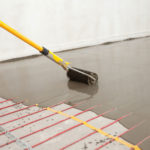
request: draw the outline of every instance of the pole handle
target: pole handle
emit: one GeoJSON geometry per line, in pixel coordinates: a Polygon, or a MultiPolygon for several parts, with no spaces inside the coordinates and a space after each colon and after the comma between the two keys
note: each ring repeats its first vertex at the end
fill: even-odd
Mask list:
{"type": "MultiPolygon", "coordinates": [[[[12,34],[18,38],[22,40],[26,43],[30,45],[36,49],[40,52],[45,55],[44,53],[43,53],[45,49],[39,45],[35,43],[20,33],[16,30],[6,24],[0,20],[0,27],[1,27],[12,34]]],[[[67,68],[69,64],[69,62],[65,62],[63,59],[56,55],[52,52],[47,49],[47,56],[55,62],[60,65],[65,69],[67,69],[67,68]]]]}
{"type": "Polygon", "coordinates": [[[12,28],[0,20],[0,27],[1,27],[12,34],[18,38],[22,40],[36,49],[41,52],[42,52],[43,48],[39,45],[35,43],[20,33],[16,30],[12,28]]]}

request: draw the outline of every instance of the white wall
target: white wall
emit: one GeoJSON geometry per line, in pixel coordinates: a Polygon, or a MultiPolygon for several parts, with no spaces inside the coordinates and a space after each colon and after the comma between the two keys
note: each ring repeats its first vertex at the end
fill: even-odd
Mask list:
{"type": "MultiPolygon", "coordinates": [[[[53,51],[57,51],[62,50],[87,46],[98,44],[105,42],[125,39],[131,37],[136,37],[150,35],[150,0],[0,0],[0,19],[9,25],[13,27],[25,35],[41,45],[43,45],[53,51]]],[[[0,60],[6,60],[6,59],[29,55],[37,53],[34,49],[15,38],[4,30],[0,29],[0,60]]]]}

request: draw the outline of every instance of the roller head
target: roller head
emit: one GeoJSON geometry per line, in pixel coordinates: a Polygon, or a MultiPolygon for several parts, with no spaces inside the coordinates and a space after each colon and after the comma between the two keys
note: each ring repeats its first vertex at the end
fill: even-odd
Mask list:
{"type": "Polygon", "coordinates": [[[67,75],[70,79],[70,80],[84,83],[90,85],[96,84],[98,79],[98,75],[95,73],[89,71],[76,68],[72,67],[69,67],[67,71],[67,75]]]}

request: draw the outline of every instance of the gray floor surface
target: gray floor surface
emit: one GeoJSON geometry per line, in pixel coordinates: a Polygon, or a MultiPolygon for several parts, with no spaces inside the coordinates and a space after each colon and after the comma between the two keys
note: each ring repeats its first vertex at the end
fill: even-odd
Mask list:
{"type": "MultiPolygon", "coordinates": [[[[135,144],[142,139],[150,134],[150,116],[149,118],[150,110],[149,108],[150,104],[150,54],[150,37],[137,39],[114,43],[109,43],[102,45],[79,49],[66,52],[56,53],[67,61],[70,61],[73,66],[84,69],[96,72],[99,76],[99,81],[97,85],[92,87],[82,84],[68,81],[65,72],[60,67],[43,56],[34,57],[17,61],[12,61],[0,63],[0,97],[6,98],[14,98],[15,101],[25,100],[24,104],[29,105],[38,103],[42,106],[47,106],[66,99],[71,106],[73,104],[83,100],[87,100],[87,103],[78,108],[83,110],[90,106],[97,104],[103,104],[102,108],[93,109],[98,114],[107,109],[115,107],[117,110],[111,114],[104,116],[109,118],[116,119],[120,116],[129,112],[133,112],[133,115],[120,122],[128,128],[137,123],[143,120],[145,120],[144,124],[133,131],[123,136],[126,139],[130,142],[135,144]]],[[[145,150],[149,150],[150,142],[148,140],[140,146],[145,150]]]]}

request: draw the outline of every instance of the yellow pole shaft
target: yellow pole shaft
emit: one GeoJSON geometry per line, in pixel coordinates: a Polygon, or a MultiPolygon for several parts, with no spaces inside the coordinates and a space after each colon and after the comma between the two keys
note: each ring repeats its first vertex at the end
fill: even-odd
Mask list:
{"type": "MultiPolygon", "coordinates": [[[[4,29],[17,37],[22,40],[36,49],[41,52],[43,51],[43,47],[42,47],[39,45],[35,43],[20,33],[6,24],[0,20],[0,27],[2,27],[4,29]]],[[[63,59],[56,55],[52,52],[48,50],[49,51],[49,55],[48,55],[50,59],[51,59],[60,65],[65,69],[67,69],[67,67],[69,64],[69,62],[65,62],[63,59]]]]}
{"type": "Polygon", "coordinates": [[[1,27],[7,31],[14,35],[28,44],[35,48],[39,51],[41,52],[43,49],[43,48],[29,39],[21,34],[17,31],[6,24],[0,20],[0,27],[1,27]]]}

